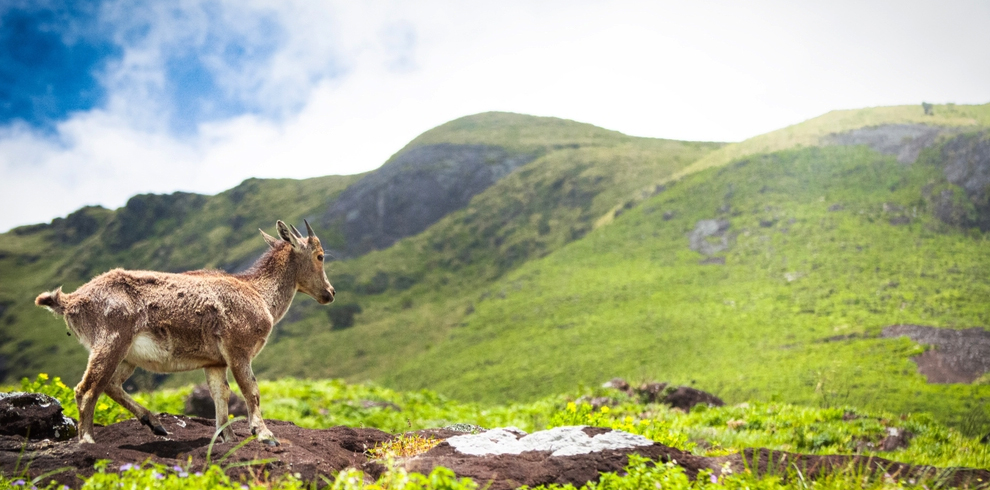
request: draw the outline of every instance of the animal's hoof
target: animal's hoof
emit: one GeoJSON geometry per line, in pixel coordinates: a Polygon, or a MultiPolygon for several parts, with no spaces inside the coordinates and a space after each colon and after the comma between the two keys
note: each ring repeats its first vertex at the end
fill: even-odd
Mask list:
{"type": "Polygon", "coordinates": [[[280,444],[277,439],[272,438],[270,439],[265,439],[261,440],[262,443],[270,447],[276,447],[280,445],[280,444]]]}
{"type": "Polygon", "coordinates": [[[150,428],[155,435],[162,436],[167,436],[168,434],[167,430],[159,423],[152,423],[148,415],[144,415],[144,416],[140,418],[140,422],[144,425],[150,428]]]}
{"type": "Polygon", "coordinates": [[[80,435],[79,442],[81,444],[95,444],[95,440],[93,438],[90,434],[85,434],[81,436],[80,435]]]}

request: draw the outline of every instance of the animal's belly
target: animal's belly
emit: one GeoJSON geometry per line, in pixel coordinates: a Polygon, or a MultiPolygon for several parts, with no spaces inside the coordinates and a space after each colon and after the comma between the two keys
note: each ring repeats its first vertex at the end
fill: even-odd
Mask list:
{"type": "Polygon", "coordinates": [[[169,350],[169,346],[148,335],[138,334],[135,338],[125,359],[129,363],[147,370],[163,373],[186,371],[202,368],[215,363],[213,360],[197,356],[177,356],[169,350]]]}

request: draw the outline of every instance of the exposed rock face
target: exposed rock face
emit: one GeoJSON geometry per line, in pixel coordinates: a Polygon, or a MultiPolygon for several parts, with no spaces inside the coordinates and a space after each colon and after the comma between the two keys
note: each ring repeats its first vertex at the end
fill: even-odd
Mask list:
{"type": "MultiPolygon", "coordinates": [[[[980,133],[961,135],[950,140],[941,148],[945,175],[948,181],[960,187],[973,204],[975,216],[962,218],[960,225],[977,226],[984,231],[990,230],[990,132],[980,132],[980,133]]],[[[946,205],[944,196],[938,196],[943,199],[935,205],[946,205]]],[[[948,222],[943,216],[947,213],[937,213],[940,218],[948,222]]]]}
{"type": "Polygon", "coordinates": [[[884,338],[906,336],[918,343],[935,347],[912,359],[918,366],[919,373],[925,375],[929,383],[971,383],[984,374],[990,371],[990,333],[979,327],[961,330],[915,325],[895,325],[884,328],[880,336],[884,338]]]}
{"type": "Polygon", "coordinates": [[[44,394],[14,392],[10,393],[0,393],[0,434],[21,436],[33,439],[51,439],[60,441],[67,440],[76,436],[77,432],[76,422],[72,419],[64,416],[62,407],[56,399],[44,394]]]}
{"type": "MultiPolygon", "coordinates": [[[[207,418],[215,418],[216,414],[214,401],[211,396],[209,389],[207,385],[197,385],[186,399],[185,404],[185,414],[207,418]]],[[[245,399],[231,392],[228,402],[228,413],[235,416],[248,416],[248,411],[245,399]]]]}
{"type": "Polygon", "coordinates": [[[711,256],[722,251],[727,250],[730,246],[730,236],[726,233],[730,227],[730,222],[724,219],[714,220],[716,219],[698,221],[695,228],[689,235],[689,245],[690,249],[708,256],[711,256]]]}
{"type": "Polygon", "coordinates": [[[419,233],[449,213],[465,206],[473,196],[483,191],[516,168],[533,160],[533,155],[512,154],[497,146],[438,144],[418,147],[405,152],[346,189],[327,211],[322,220],[324,226],[337,227],[346,241],[340,256],[353,257],[375,250],[386,248],[401,238],[419,233]]]}
{"type": "Polygon", "coordinates": [[[862,128],[839,134],[834,134],[824,138],[826,143],[841,145],[866,145],[883,154],[896,156],[898,161],[902,163],[914,163],[923,149],[933,145],[940,133],[947,132],[947,128],[917,124],[895,124],[862,128]]]}
{"type": "Polygon", "coordinates": [[[623,432],[580,426],[566,426],[529,434],[514,428],[494,429],[478,434],[461,435],[447,439],[447,443],[459,453],[478,456],[489,455],[516,454],[532,451],[549,451],[551,456],[569,456],[609,450],[619,450],[652,445],[654,442],[644,437],[623,432]]]}

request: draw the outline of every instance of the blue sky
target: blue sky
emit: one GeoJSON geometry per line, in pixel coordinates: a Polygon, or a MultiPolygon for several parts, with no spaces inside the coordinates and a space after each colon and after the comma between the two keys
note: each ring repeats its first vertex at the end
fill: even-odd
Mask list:
{"type": "Polygon", "coordinates": [[[376,2],[300,0],[180,1],[8,1],[0,4],[0,229],[49,220],[91,203],[116,208],[136,193],[185,191],[216,193],[250,177],[304,177],[362,172],[377,167],[418,133],[457,117],[493,109],[574,119],[636,135],[679,139],[737,141],[807,119],[834,109],[930,102],[990,103],[990,3],[983,1],[931,2],[716,2],[556,2],[376,2]]]}

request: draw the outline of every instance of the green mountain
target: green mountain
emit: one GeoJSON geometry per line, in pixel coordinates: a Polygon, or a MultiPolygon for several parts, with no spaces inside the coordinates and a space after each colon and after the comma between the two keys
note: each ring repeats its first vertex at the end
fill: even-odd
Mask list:
{"type": "MultiPolygon", "coordinates": [[[[532,399],[579,384],[598,384],[614,376],[692,383],[731,402],[770,400],[930,412],[954,424],[988,419],[982,408],[990,387],[982,383],[927,384],[910,359],[924,349],[906,338],[878,338],[886,326],[902,323],[957,328],[990,325],[989,233],[990,106],[936,106],[930,116],[919,106],[840,111],[733,145],[637,138],[565,120],[493,112],[461,118],[422,134],[373,173],[293,181],[250,180],[219,195],[136,196],[121,210],[86,208],[49,224],[22,227],[0,236],[0,371],[7,380],[44,371],[75,380],[85,365],[85,351],[46,313],[31,304],[34,295],[63,283],[67,291],[110,267],[179,270],[206,267],[241,270],[264,249],[256,228],[309,219],[338,259],[327,272],[340,294],[329,308],[301,296],[254,364],[260,376],[340,377],[376,381],[401,389],[431,388],[459,398],[484,401],[532,399]]],[[[195,374],[172,376],[170,384],[202,378],[195,374]]]]}

